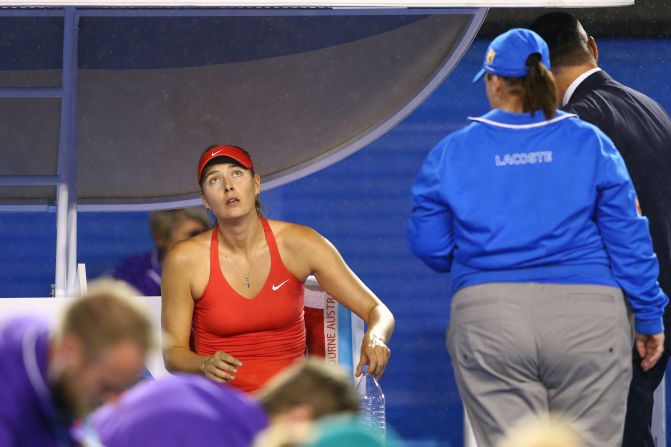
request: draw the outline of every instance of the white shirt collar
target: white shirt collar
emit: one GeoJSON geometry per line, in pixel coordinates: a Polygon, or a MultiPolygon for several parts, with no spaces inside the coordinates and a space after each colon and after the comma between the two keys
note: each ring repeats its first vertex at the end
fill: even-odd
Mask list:
{"type": "Polygon", "coordinates": [[[574,92],[581,83],[588,77],[592,74],[602,70],[601,68],[597,67],[592,69],[585,72],[579,76],[570,84],[563,97],[562,102],[562,106],[566,106],[570,100],[570,99],[574,92]]]}

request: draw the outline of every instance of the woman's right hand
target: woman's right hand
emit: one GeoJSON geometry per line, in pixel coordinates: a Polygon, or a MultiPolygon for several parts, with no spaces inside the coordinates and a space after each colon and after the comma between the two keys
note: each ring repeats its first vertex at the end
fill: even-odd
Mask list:
{"type": "Polygon", "coordinates": [[[243,364],[238,359],[222,351],[219,351],[210,356],[205,356],[201,369],[205,377],[219,383],[224,383],[229,382],[234,379],[237,372],[237,368],[243,364]]]}

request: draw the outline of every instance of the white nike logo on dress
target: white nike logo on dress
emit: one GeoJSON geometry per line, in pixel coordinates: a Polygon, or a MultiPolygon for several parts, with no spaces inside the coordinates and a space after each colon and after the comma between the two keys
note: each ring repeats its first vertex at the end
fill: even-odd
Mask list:
{"type": "Polygon", "coordinates": [[[276,286],[273,283],[272,288],[273,289],[271,290],[276,291],[281,288],[284,284],[288,282],[288,279],[276,286]]]}
{"type": "Polygon", "coordinates": [[[213,152],[211,153],[211,157],[213,157],[217,155],[219,153],[223,151],[224,150],[219,150],[215,152],[213,152]]]}

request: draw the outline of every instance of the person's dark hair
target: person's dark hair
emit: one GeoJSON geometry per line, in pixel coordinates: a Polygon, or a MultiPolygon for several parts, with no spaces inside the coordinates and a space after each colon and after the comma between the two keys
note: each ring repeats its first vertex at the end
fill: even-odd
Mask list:
{"type": "Polygon", "coordinates": [[[555,116],[558,105],[557,93],[557,89],[553,75],[545,66],[541,61],[540,54],[534,53],[527,58],[526,63],[528,70],[527,76],[521,77],[507,77],[499,76],[508,84],[510,94],[521,97],[523,102],[523,111],[532,115],[539,110],[543,112],[547,120],[551,119],[555,116]]]}
{"type": "MultiPolygon", "coordinates": [[[[207,171],[210,167],[215,165],[228,163],[233,164],[242,168],[243,169],[247,169],[235,160],[229,157],[218,157],[209,161],[204,167],[202,171],[203,173],[200,179],[200,185],[201,191],[203,188],[203,179],[205,178],[207,171]]],[[[258,215],[261,216],[264,214],[264,208],[262,203],[257,195],[255,202],[255,207],[258,215]]],[[[251,159],[252,159],[251,155],[242,147],[233,145],[229,145],[229,146],[237,148],[245,154],[251,159]]],[[[222,145],[216,144],[208,147],[207,150],[211,150],[222,145]]],[[[253,166],[250,170],[253,177],[255,174],[253,166]]]]}
{"type": "Polygon", "coordinates": [[[359,411],[358,397],[351,380],[344,371],[336,366],[328,365],[325,360],[310,358],[289,368],[276,376],[261,390],[257,396],[262,406],[271,417],[278,415],[300,405],[309,405],[312,409],[312,415],[314,419],[341,413],[355,413],[359,411]]]}
{"type": "Polygon", "coordinates": [[[593,61],[593,55],[590,50],[588,44],[588,37],[580,22],[572,15],[568,13],[559,11],[544,14],[535,19],[529,28],[539,34],[547,44],[550,52],[551,64],[554,69],[565,67],[581,65],[588,62],[593,61]]]}

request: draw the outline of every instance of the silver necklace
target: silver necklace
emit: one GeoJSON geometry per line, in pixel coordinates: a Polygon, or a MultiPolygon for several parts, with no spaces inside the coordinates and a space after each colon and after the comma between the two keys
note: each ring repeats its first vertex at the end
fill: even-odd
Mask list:
{"type": "MultiPolygon", "coordinates": [[[[230,262],[240,274],[244,278],[244,282],[247,288],[251,288],[252,284],[250,278],[251,271],[254,263],[259,254],[258,253],[253,255],[250,259],[249,269],[246,275],[235,262],[230,262]]],[[[225,253],[224,256],[227,260],[229,258],[225,253]]],[[[220,247],[222,242],[219,241],[220,247]]]]}
{"type": "MultiPolygon", "coordinates": [[[[251,288],[252,284],[250,277],[254,262],[258,256],[258,254],[252,257],[249,266],[248,272],[245,274],[235,262],[229,261],[230,264],[233,265],[240,275],[244,278],[244,282],[247,288],[251,288]]],[[[228,255],[224,255],[224,257],[228,259],[228,255]]]]}

